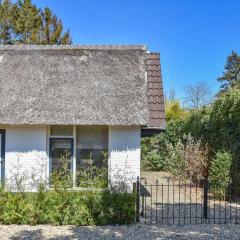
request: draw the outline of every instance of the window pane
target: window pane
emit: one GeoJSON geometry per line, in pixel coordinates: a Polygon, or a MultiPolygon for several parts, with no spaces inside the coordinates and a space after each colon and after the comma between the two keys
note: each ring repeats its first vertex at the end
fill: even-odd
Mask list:
{"type": "Polygon", "coordinates": [[[106,165],[106,155],[108,147],[108,127],[96,126],[81,126],[77,127],[77,159],[76,163],[77,169],[81,167],[86,167],[92,164],[93,165],[99,167],[107,166],[106,165]]]}
{"type": "Polygon", "coordinates": [[[67,164],[69,170],[71,170],[72,162],[72,139],[50,139],[51,143],[50,145],[51,149],[49,150],[51,151],[50,153],[52,164],[52,172],[62,170],[65,163],[66,164],[67,164]]]}
{"type": "Polygon", "coordinates": [[[68,126],[60,125],[54,125],[56,126],[51,126],[51,130],[50,132],[51,136],[72,136],[73,134],[73,126],[70,126],[66,125],[68,126]]]}
{"type": "Polygon", "coordinates": [[[92,165],[99,167],[99,168],[108,166],[107,165],[107,161],[106,157],[107,149],[77,149],[77,162],[76,164],[78,169],[81,167],[85,168],[92,165]]]}

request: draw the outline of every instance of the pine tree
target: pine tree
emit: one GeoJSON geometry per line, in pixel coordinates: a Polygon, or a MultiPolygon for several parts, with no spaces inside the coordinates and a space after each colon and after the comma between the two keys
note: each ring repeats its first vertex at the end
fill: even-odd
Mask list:
{"type": "Polygon", "coordinates": [[[0,1],[0,42],[3,44],[67,44],[71,44],[71,38],[69,30],[63,33],[63,26],[62,22],[48,7],[43,10],[38,8],[33,4],[31,0],[18,0],[17,3],[12,3],[11,0],[3,0],[3,2],[0,1]]]}
{"type": "Polygon", "coordinates": [[[17,41],[21,43],[28,44],[40,44],[39,33],[40,33],[41,21],[40,10],[35,6],[31,3],[31,0],[19,0],[17,3],[17,10],[15,19],[14,24],[14,30],[17,36],[17,41]]]}
{"type": "Polygon", "coordinates": [[[11,43],[12,27],[12,22],[13,8],[11,3],[10,0],[4,0],[2,3],[0,0],[0,40],[1,44],[9,44],[11,43]]]}
{"type": "Polygon", "coordinates": [[[219,78],[218,77],[218,81],[222,83],[221,87],[221,91],[225,91],[228,89],[233,87],[240,86],[240,57],[237,52],[233,51],[232,51],[231,55],[228,56],[226,62],[224,69],[223,76],[219,78]]]}
{"type": "Polygon", "coordinates": [[[63,30],[62,21],[59,19],[58,19],[56,15],[52,13],[52,12],[49,8],[45,8],[44,11],[41,11],[42,23],[42,31],[43,35],[42,44],[71,44],[71,38],[69,32],[68,30],[67,32],[62,34],[63,30]]]}

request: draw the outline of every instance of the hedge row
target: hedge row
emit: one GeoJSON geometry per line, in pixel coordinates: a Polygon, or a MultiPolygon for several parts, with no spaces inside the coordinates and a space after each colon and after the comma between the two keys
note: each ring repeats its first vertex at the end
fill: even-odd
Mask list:
{"type": "Polygon", "coordinates": [[[18,193],[7,192],[1,191],[0,196],[0,224],[29,224],[33,225],[38,224],[69,225],[94,225],[117,224],[129,224],[135,222],[135,193],[102,191],[82,191],[78,192],[74,191],[43,191],[39,190],[38,192],[34,193],[16,192],[18,193]]]}

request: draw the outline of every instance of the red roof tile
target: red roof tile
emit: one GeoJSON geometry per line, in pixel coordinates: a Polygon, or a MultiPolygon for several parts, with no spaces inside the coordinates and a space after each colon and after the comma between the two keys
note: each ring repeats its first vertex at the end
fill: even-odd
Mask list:
{"type": "Polygon", "coordinates": [[[166,126],[165,115],[164,99],[163,92],[162,79],[160,61],[160,57],[159,53],[149,53],[147,58],[145,62],[147,74],[147,94],[148,100],[149,118],[149,122],[148,127],[154,128],[165,129],[166,126]]]}

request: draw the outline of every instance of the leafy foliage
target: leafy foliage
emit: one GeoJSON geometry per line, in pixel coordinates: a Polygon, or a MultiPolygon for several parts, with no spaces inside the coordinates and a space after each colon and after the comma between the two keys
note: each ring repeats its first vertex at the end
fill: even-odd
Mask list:
{"type": "Polygon", "coordinates": [[[235,184],[240,184],[240,159],[239,155],[240,149],[240,116],[239,112],[240,108],[240,89],[234,88],[229,90],[220,96],[215,102],[212,107],[212,110],[210,115],[209,124],[210,127],[209,142],[214,151],[229,151],[232,155],[233,159],[231,169],[231,178],[235,184]]]}
{"type": "Polygon", "coordinates": [[[62,168],[54,172],[51,178],[51,189],[47,189],[46,183],[39,183],[37,192],[33,193],[28,193],[24,191],[23,182],[21,177],[17,177],[16,179],[20,179],[17,192],[7,192],[0,189],[0,223],[5,224],[42,224],[65,225],[78,225],[129,224],[135,222],[135,193],[129,193],[125,191],[115,191],[114,186],[107,188],[98,188],[102,185],[97,182],[102,176],[94,176],[94,178],[89,178],[89,175],[83,173],[81,180],[85,177],[88,178],[83,182],[89,184],[87,189],[82,188],[74,190],[72,188],[72,177],[68,167],[68,159],[67,155],[61,159],[63,160],[62,168]]]}
{"type": "Polygon", "coordinates": [[[202,142],[208,143],[210,127],[210,121],[209,123],[210,114],[212,110],[213,109],[209,106],[210,107],[205,107],[200,109],[196,109],[189,111],[189,113],[188,118],[184,121],[182,129],[183,133],[187,134],[191,134],[195,139],[201,139],[202,142]]]}
{"type": "Polygon", "coordinates": [[[203,179],[206,175],[208,163],[208,150],[206,146],[199,140],[195,141],[191,135],[184,136],[183,142],[180,140],[174,145],[168,142],[166,146],[167,147],[166,152],[167,150],[166,168],[176,179],[183,180],[190,179],[195,182],[198,182],[203,179]]]}
{"type": "Polygon", "coordinates": [[[178,140],[178,142],[174,145],[170,143],[168,143],[166,144],[167,150],[166,167],[165,169],[169,172],[177,179],[182,180],[186,180],[187,178],[187,163],[184,158],[184,144],[180,141],[182,140],[178,140]]]}
{"type": "Polygon", "coordinates": [[[207,170],[209,162],[208,157],[209,150],[207,146],[200,140],[195,140],[190,134],[181,136],[182,122],[172,122],[168,124],[168,128],[166,132],[152,137],[142,139],[142,167],[147,170],[153,170],[157,171],[161,170],[170,172],[175,178],[181,180],[185,180],[189,178],[196,182],[197,182],[204,178],[207,174],[207,170]]]}
{"type": "Polygon", "coordinates": [[[167,157],[167,143],[170,143],[174,145],[178,142],[179,138],[179,137],[183,135],[182,126],[183,128],[183,122],[184,121],[181,120],[177,121],[171,121],[167,123],[167,127],[166,131],[152,137],[148,137],[142,138],[141,147],[142,168],[148,170],[156,170],[154,171],[164,170],[166,165],[167,157]]]}
{"type": "Polygon", "coordinates": [[[142,167],[147,170],[153,170],[157,171],[162,170],[165,168],[166,159],[165,152],[165,135],[167,135],[163,133],[159,135],[154,137],[147,137],[142,139],[142,144],[141,142],[142,148],[141,147],[142,154],[142,167]]]}
{"type": "Polygon", "coordinates": [[[67,194],[62,194],[53,190],[51,191],[45,191],[34,193],[24,193],[26,194],[19,193],[1,192],[0,199],[0,223],[5,224],[42,224],[65,225],[74,225],[119,224],[129,224],[134,222],[135,218],[135,195],[132,193],[122,193],[106,191],[67,191],[67,194]]]}
{"type": "Polygon", "coordinates": [[[209,172],[209,177],[211,184],[211,185],[215,190],[217,193],[223,196],[225,188],[227,187],[230,182],[230,172],[232,161],[232,157],[230,153],[228,152],[217,152],[211,164],[209,172]]]}
{"type": "Polygon", "coordinates": [[[165,100],[165,104],[166,120],[169,121],[174,121],[186,118],[187,115],[187,111],[181,107],[179,100],[173,99],[171,100],[165,100]]]}

